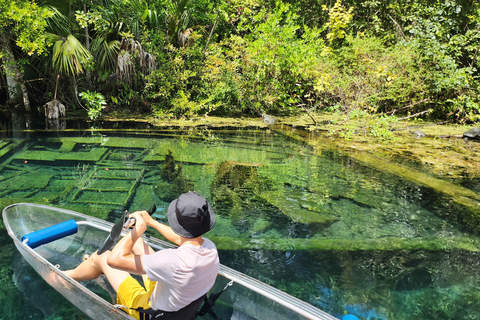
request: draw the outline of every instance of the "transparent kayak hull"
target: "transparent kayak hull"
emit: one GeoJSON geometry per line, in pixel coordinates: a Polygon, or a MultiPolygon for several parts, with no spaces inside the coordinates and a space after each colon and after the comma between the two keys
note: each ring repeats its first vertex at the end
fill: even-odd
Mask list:
{"type": "MultiPolygon", "coordinates": [[[[115,298],[114,292],[106,281],[78,282],[65,275],[62,271],[73,268],[82,261],[84,254],[91,254],[99,248],[111,230],[113,223],[66,209],[34,204],[21,203],[6,207],[3,211],[3,219],[8,233],[13,240],[17,249],[25,259],[44,280],[71,303],[91,318],[101,320],[134,319],[111,304],[115,298]],[[55,225],[73,219],[78,223],[78,231],[74,234],[56,240],[33,249],[21,241],[22,237],[29,233],[55,225]]],[[[336,318],[303,301],[289,295],[264,283],[225,266],[221,265],[219,275],[212,292],[220,291],[228,283],[233,280],[233,285],[225,291],[219,299],[214,310],[222,319],[311,319],[332,320],[336,318]]],[[[152,237],[145,236],[144,240],[156,250],[174,247],[172,244],[152,237]]]]}

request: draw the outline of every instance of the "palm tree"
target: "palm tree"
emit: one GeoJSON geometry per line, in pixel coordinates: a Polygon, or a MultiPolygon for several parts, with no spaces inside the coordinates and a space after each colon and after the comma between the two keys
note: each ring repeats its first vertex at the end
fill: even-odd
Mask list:
{"type": "Polygon", "coordinates": [[[70,34],[66,37],[60,37],[55,43],[53,47],[52,67],[58,75],[62,74],[67,75],[71,75],[74,77],[84,72],[92,59],[92,57],[88,50],[80,43],[76,37],[70,34]]]}
{"type": "Polygon", "coordinates": [[[65,115],[65,107],[57,98],[58,81],[61,74],[73,76],[74,82],[75,96],[78,97],[78,91],[75,76],[83,73],[88,66],[91,56],[87,49],[71,34],[66,37],[61,37],[57,36],[58,39],[53,46],[52,69],[57,73],[54,99],[45,105],[45,113],[48,119],[53,119],[65,115]]]}
{"type": "Polygon", "coordinates": [[[58,82],[61,75],[73,77],[75,96],[78,97],[78,91],[76,83],[76,77],[86,71],[92,64],[92,57],[89,52],[75,36],[71,33],[72,25],[71,21],[55,7],[49,7],[53,14],[48,20],[49,32],[49,36],[54,42],[51,54],[51,68],[57,75],[55,85],[55,91],[53,100],[49,102],[45,105],[45,111],[47,118],[52,119],[65,114],[65,107],[57,98],[58,82]]]}
{"type": "MultiPolygon", "coordinates": [[[[158,30],[160,26],[160,20],[157,11],[149,6],[142,0],[128,0],[120,2],[111,2],[107,0],[102,0],[102,6],[94,6],[88,12],[86,5],[82,5],[83,19],[81,27],[84,32],[76,36],[70,31],[78,28],[77,21],[69,19],[69,14],[52,8],[55,14],[49,21],[50,30],[56,41],[53,47],[51,65],[56,74],[73,77],[76,98],[77,92],[76,77],[87,72],[94,65],[100,79],[113,79],[135,86],[137,72],[148,73],[155,67],[154,57],[143,49],[139,39],[144,28],[158,30]],[[87,18],[93,16],[101,17],[101,21],[95,20],[91,29],[87,28],[91,21],[87,18]],[[134,58],[139,60],[140,70],[135,70],[135,63],[134,58]],[[79,40],[84,41],[85,47],[79,40]],[[130,34],[129,38],[124,36],[130,34]]],[[[58,75],[57,78],[54,101],[56,100],[58,83],[58,75]]],[[[48,0],[58,2],[63,0],[48,0]]],[[[74,11],[70,7],[68,12],[74,11]]]]}
{"type": "Polygon", "coordinates": [[[190,22],[190,15],[186,7],[188,0],[168,0],[167,5],[166,21],[167,29],[166,33],[170,43],[176,45],[181,45],[181,39],[185,42],[182,38],[187,29],[188,25],[190,22]]]}
{"type": "MultiPolygon", "coordinates": [[[[155,59],[150,53],[144,50],[140,41],[142,31],[146,29],[157,30],[160,28],[160,21],[158,13],[154,8],[148,6],[147,2],[140,0],[128,0],[115,7],[110,6],[110,12],[113,12],[109,18],[111,27],[108,31],[110,36],[123,34],[121,41],[115,40],[115,43],[98,40],[98,46],[92,46],[92,51],[96,57],[97,68],[104,63],[106,67],[114,69],[116,76],[116,80],[127,84],[132,87],[136,87],[137,71],[147,74],[156,67],[155,59]],[[107,48],[112,48],[113,44],[115,49],[107,52],[107,48]],[[141,69],[136,71],[136,61],[141,69]],[[94,47],[102,48],[102,50],[95,50],[94,47]]],[[[103,34],[103,39],[107,38],[107,34],[103,34]]]]}

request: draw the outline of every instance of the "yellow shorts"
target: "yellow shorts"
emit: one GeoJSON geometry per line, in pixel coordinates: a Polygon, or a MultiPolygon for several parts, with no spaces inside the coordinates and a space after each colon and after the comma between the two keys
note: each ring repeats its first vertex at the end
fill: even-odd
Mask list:
{"type": "MultiPolygon", "coordinates": [[[[148,279],[144,282],[145,288],[135,279],[129,275],[120,285],[117,294],[117,304],[132,308],[136,308],[141,307],[145,309],[150,308],[150,297],[157,283],[148,279]]],[[[122,308],[126,312],[136,319],[139,319],[139,313],[134,310],[122,308]]]]}

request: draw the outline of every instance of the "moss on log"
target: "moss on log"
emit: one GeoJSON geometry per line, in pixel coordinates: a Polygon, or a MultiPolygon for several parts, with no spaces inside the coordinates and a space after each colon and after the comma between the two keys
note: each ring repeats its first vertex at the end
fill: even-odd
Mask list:
{"type": "Polygon", "coordinates": [[[318,223],[324,225],[329,225],[340,219],[327,212],[320,212],[301,207],[299,203],[295,200],[293,204],[284,194],[284,190],[279,191],[261,192],[257,194],[264,200],[277,208],[285,215],[291,218],[293,222],[304,223],[318,223]]]}
{"type": "MultiPolygon", "coordinates": [[[[453,202],[461,206],[457,211],[457,215],[464,224],[475,230],[480,224],[480,194],[446,180],[438,178],[410,167],[397,163],[393,163],[382,157],[378,157],[368,153],[364,152],[342,150],[345,154],[366,166],[379,171],[395,175],[405,180],[411,181],[417,184],[431,189],[437,193],[446,196],[453,202]]],[[[282,126],[281,130],[276,130],[276,132],[305,143],[315,148],[316,153],[321,153],[321,150],[339,150],[336,145],[329,143],[323,138],[316,137],[290,129],[286,126],[282,126]]]]}
{"type": "Polygon", "coordinates": [[[108,149],[100,147],[98,148],[93,148],[88,152],[76,152],[60,153],[56,151],[36,151],[28,150],[21,152],[16,153],[13,158],[18,160],[39,161],[55,161],[60,160],[83,161],[98,162],[108,149]]]}
{"type": "Polygon", "coordinates": [[[403,250],[419,250],[440,251],[457,249],[475,252],[479,251],[480,245],[479,240],[468,237],[447,239],[439,239],[433,238],[429,239],[421,238],[405,238],[393,237],[373,239],[349,239],[327,238],[294,239],[276,238],[251,239],[247,238],[236,238],[216,236],[207,236],[214,242],[219,250],[235,250],[248,249],[289,251],[296,250],[322,250],[345,251],[380,251],[403,250]]]}

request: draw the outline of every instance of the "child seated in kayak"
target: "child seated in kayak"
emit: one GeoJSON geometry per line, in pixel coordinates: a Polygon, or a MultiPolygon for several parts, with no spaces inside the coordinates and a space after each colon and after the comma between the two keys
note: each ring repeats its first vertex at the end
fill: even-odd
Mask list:
{"type": "Polygon", "coordinates": [[[205,198],[194,192],[189,192],[181,195],[175,200],[171,202],[168,208],[168,216],[169,226],[156,221],[145,211],[134,212],[129,216],[136,219],[136,223],[130,232],[118,242],[114,248],[99,255],[96,252],[74,269],[64,272],[69,276],[78,281],[92,280],[104,274],[117,293],[117,303],[127,308],[123,309],[135,318],[139,320],[139,313],[134,309],[141,308],[175,312],[204,296],[213,286],[219,270],[219,259],[215,243],[201,236],[214,226],[216,216],[211,206],[205,198]],[[152,248],[145,244],[141,236],[146,230],[148,226],[155,228],[168,240],[178,245],[176,249],[166,249],[155,252],[152,248]],[[130,273],[142,275],[145,289],[138,281],[132,277],[130,273]]]}

